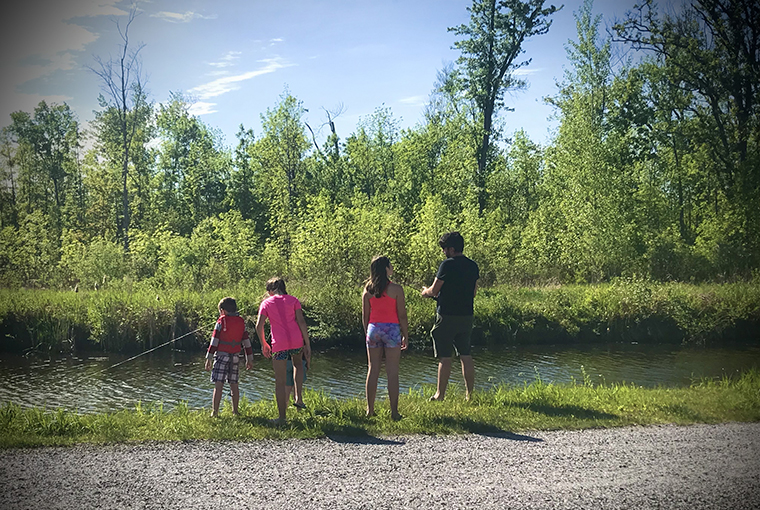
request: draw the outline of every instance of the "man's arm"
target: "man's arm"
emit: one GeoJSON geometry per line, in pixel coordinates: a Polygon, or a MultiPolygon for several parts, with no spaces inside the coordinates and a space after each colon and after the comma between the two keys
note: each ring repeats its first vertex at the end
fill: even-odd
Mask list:
{"type": "Polygon", "coordinates": [[[434,298],[438,296],[443,285],[444,281],[436,277],[433,283],[430,287],[424,288],[421,293],[421,296],[425,298],[434,298]]]}

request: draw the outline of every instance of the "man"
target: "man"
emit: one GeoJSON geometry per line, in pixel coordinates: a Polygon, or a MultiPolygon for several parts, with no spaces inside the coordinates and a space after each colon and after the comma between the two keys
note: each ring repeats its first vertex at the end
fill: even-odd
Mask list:
{"type": "Polygon", "coordinates": [[[436,322],[431,332],[435,356],[439,359],[437,389],[431,400],[443,400],[451,371],[452,355],[455,348],[459,356],[466,388],[466,400],[470,399],[474,386],[474,368],[471,352],[471,334],[473,322],[473,304],[479,277],[479,268],[475,262],[463,255],[464,241],[459,232],[449,232],[440,237],[439,244],[447,258],[440,264],[434,283],[429,287],[422,289],[421,297],[437,298],[436,322]]]}

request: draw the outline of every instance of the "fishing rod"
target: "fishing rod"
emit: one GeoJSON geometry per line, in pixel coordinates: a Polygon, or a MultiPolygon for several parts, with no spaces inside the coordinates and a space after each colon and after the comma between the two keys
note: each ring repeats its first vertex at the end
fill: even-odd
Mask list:
{"type": "Polygon", "coordinates": [[[154,351],[189,335],[193,334],[205,328],[201,327],[173,339],[158,346],[143,352],[139,354],[127,359],[108,367],[101,370],[96,373],[101,373],[113,368],[114,368],[133,360],[139,357],[154,351]]]}

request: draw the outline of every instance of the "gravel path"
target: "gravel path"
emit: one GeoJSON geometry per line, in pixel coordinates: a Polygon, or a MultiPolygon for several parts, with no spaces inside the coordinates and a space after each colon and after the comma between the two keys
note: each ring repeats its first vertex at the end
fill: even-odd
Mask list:
{"type": "Polygon", "coordinates": [[[698,508],[733,509],[760,508],[760,423],[732,423],[719,425],[637,427],[602,430],[538,432],[521,435],[514,434],[435,437],[420,436],[376,439],[337,438],[287,441],[157,443],[0,451],[0,509],[140,508],[306,508],[396,509],[401,508],[535,509],[698,508]]]}

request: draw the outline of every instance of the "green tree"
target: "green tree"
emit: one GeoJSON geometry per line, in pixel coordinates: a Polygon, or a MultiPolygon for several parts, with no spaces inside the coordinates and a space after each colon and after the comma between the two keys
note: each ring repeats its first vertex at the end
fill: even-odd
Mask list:
{"type": "Polygon", "coordinates": [[[477,152],[477,174],[478,200],[480,211],[484,209],[486,201],[485,187],[491,150],[494,116],[503,105],[504,91],[525,85],[523,81],[515,77],[514,72],[521,67],[526,65],[531,61],[518,62],[517,58],[524,52],[523,43],[530,37],[547,33],[551,24],[549,17],[558,10],[555,6],[544,7],[545,0],[474,0],[469,10],[471,17],[469,24],[448,28],[458,36],[465,37],[453,45],[463,53],[457,61],[463,68],[465,88],[477,106],[482,122],[481,140],[477,152]]]}
{"type": "Polygon", "coordinates": [[[136,48],[130,47],[129,29],[137,14],[135,7],[130,12],[123,30],[117,21],[117,29],[122,40],[118,58],[104,61],[98,57],[95,58],[97,67],[89,67],[100,79],[104,93],[100,97],[102,128],[110,123],[108,137],[118,139],[118,144],[121,173],[121,234],[125,253],[129,251],[130,205],[129,185],[131,153],[142,115],[147,103],[141,72],[141,61],[139,54],[144,45],[140,45],[136,48]]]}

